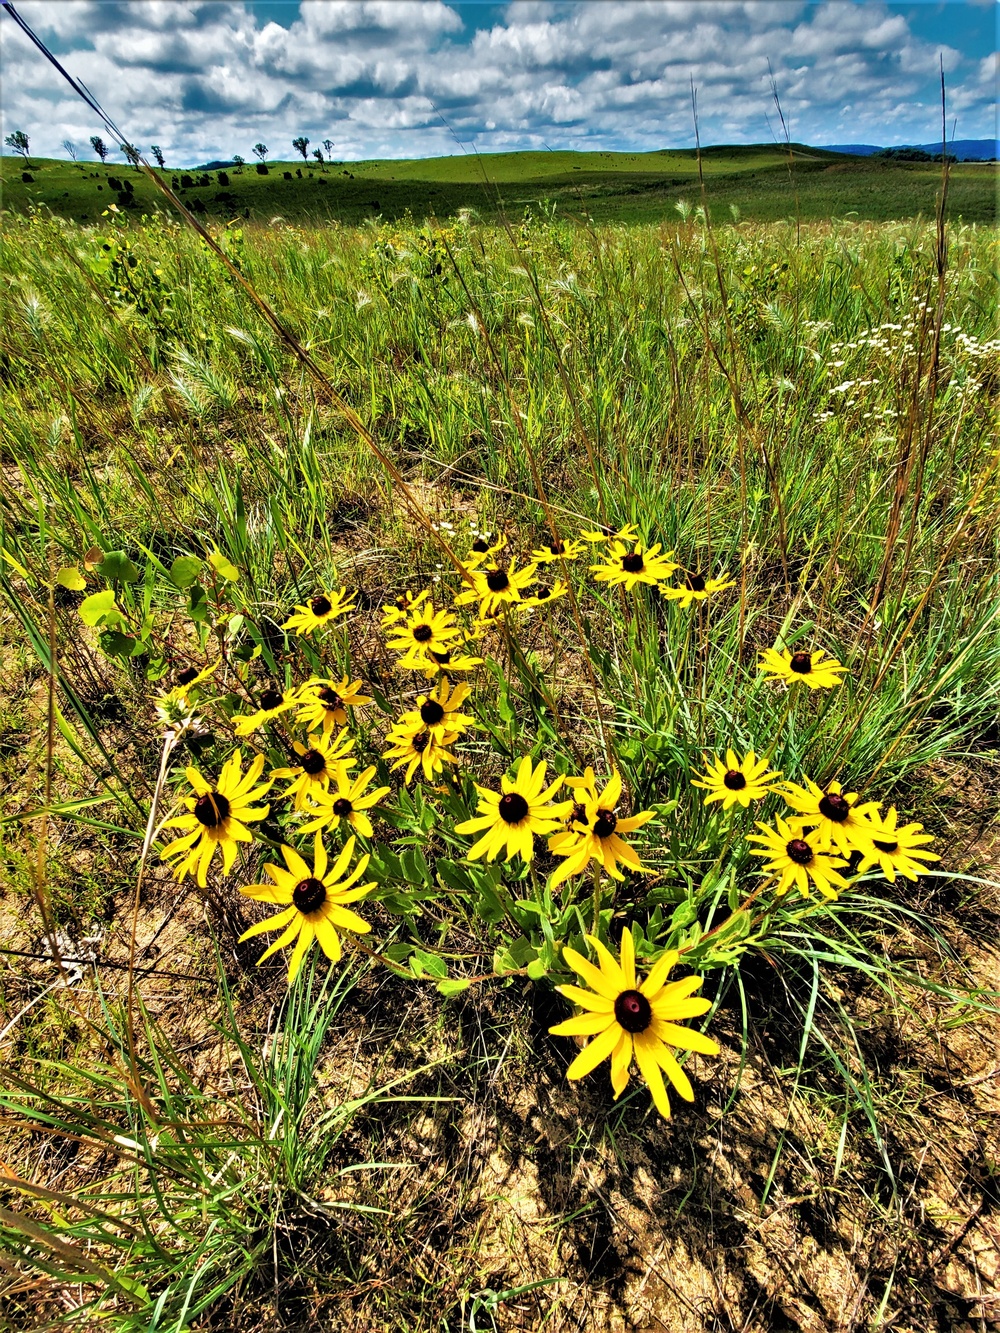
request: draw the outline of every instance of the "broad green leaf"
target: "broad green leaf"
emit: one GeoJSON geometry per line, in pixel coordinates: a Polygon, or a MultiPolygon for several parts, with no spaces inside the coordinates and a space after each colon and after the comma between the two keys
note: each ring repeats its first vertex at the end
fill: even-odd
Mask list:
{"type": "Polygon", "coordinates": [[[185,590],[197,581],[203,562],[200,558],[193,556],[180,556],[173,561],[169,573],[170,581],[180,590],[185,590]]]}
{"type": "Polygon", "coordinates": [[[208,563],[217,574],[223,579],[230,582],[236,582],[240,577],[240,570],[218,551],[209,554],[208,563]]]}
{"type": "Polygon", "coordinates": [[[438,981],[436,988],[441,995],[447,997],[453,996],[462,992],[468,989],[470,985],[469,979],[453,978],[438,981]]]}
{"type": "Polygon", "coordinates": [[[126,658],[132,657],[138,640],[115,630],[108,630],[100,636],[100,644],[102,649],[108,656],[126,658]]]}
{"type": "Polygon", "coordinates": [[[203,622],[208,618],[209,610],[206,591],[200,584],[194,583],[189,590],[189,613],[195,622],[203,622]]]}
{"type": "Polygon", "coordinates": [[[60,569],[56,576],[56,583],[65,588],[72,591],[80,591],[86,587],[86,581],[76,566],[68,566],[60,569]]]}
{"type": "Polygon", "coordinates": [[[120,616],[116,604],[114,590],[107,589],[87,597],[78,608],[80,616],[84,623],[90,626],[96,626],[100,624],[111,626],[120,623],[120,616]]]}
{"type": "Polygon", "coordinates": [[[123,551],[116,551],[107,553],[97,569],[99,574],[110,581],[117,581],[129,583],[137,581],[140,576],[139,571],[123,551]]]}

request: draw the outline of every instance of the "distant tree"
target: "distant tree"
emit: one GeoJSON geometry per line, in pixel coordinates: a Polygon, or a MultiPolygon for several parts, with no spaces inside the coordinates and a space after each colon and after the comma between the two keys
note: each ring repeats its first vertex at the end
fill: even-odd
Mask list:
{"type": "Polygon", "coordinates": [[[90,143],[95,153],[100,159],[105,164],[108,155],[109,149],[100,136],[95,135],[90,138],[90,143]]]}
{"type": "Polygon", "coordinates": [[[62,145],[65,150],[73,161],[77,161],[77,152],[75,144],[68,139],[63,141],[62,145]]]}
{"type": "Polygon", "coordinates": [[[5,137],[4,143],[23,157],[27,165],[31,165],[28,160],[29,142],[28,136],[22,131],[18,130],[5,137]]]}
{"type": "Polygon", "coordinates": [[[307,151],[310,140],[303,135],[292,140],[292,146],[303,156],[303,161],[307,161],[307,151]]]}
{"type": "Polygon", "coordinates": [[[254,145],[253,150],[254,154],[260,159],[261,164],[265,164],[269,151],[266,145],[262,143],[258,143],[254,145]]]}
{"type": "Polygon", "coordinates": [[[150,150],[158,166],[162,170],[165,166],[165,159],[163,154],[159,145],[153,144],[150,150]]]}
{"type": "Polygon", "coordinates": [[[324,156],[322,150],[318,149],[314,149],[312,155],[322,169],[324,163],[324,156]]]}
{"type": "Polygon", "coordinates": [[[139,170],[139,160],[140,156],[139,151],[133,144],[126,142],[119,145],[119,150],[122,154],[135,170],[139,170]]]}
{"type": "Polygon", "coordinates": [[[245,159],[239,154],[235,154],[233,157],[233,163],[236,169],[236,174],[242,174],[245,163],[245,159]]]}
{"type": "Polygon", "coordinates": [[[330,139],[325,139],[323,142],[323,148],[325,149],[327,156],[331,155],[334,142],[330,139]]]}

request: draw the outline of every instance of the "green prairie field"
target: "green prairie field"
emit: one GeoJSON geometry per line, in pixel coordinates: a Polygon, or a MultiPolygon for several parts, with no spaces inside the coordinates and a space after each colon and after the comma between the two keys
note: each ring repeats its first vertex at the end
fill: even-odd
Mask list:
{"type": "MultiPolygon", "coordinates": [[[[470,208],[489,220],[547,201],[562,212],[600,222],[654,222],[671,213],[680,198],[701,202],[696,152],[665,150],[647,153],[557,151],[455,156],[431,159],[306,163],[301,160],[268,162],[268,174],[259,176],[253,163],[221,173],[167,168],[164,173],[189,207],[223,220],[241,215],[264,223],[279,216],[287,222],[356,224],[370,218],[444,218],[470,208]]],[[[817,222],[834,216],[879,221],[934,215],[941,166],[847,156],[799,145],[783,148],[760,145],[706,148],[700,157],[708,205],[716,221],[730,222],[733,209],[748,220],[771,221],[792,218],[817,222]]],[[[17,213],[40,207],[77,222],[93,223],[113,201],[136,215],[161,204],[155,185],[129,166],[32,158],[29,171],[23,159],[2,159],[3,207],[17,213]]],[[[964,163],[953,166],[949,188],[952,217],[976,223],[996,222],[996,165],[991,163],[964,163]]]]}
{"type": "Polygon", "coordinates": [[[478,193],[475,160],[349,165],[354,177],[230,175],[235,203],[191,228],[135,173],[131,207],[88,165],[39,163],[24,186],[5,160],[0,374],[0,1329],[215,1330],[666,1330],[670,1333],[985,1330],[1000,1316],[1000,724],[1000,339],[989,169],[956,167],[936,224],[940,170],[848,162],[723,151],[705,156],[707,215],[690,154],[490,158],[494,192],[478,193]]]}

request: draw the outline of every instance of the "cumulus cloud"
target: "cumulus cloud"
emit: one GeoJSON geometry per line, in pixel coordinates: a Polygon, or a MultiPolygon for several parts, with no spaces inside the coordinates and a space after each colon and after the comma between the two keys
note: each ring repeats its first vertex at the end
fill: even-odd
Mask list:
{"type": "MultiPolygon", "coordinates": [[[[752,142],[770,139],[772,70],[793,137],[815,143],[853,138],[884,142],[922,141],[932,136],[936,118],[932,87],[940,58],[949,72],[960,137],[975,137],[990,132],[993,68],[986,59],[923,40],[897,5],[830,0],[817,5],[791,0],[618,0],[614,3],[557,3],[517,0],[476,28],[444,0],[308,0],[291,23],[260,22],[241,0],[23,0],[20,12],[96,95],[132,142],[160,142],[173,164],[244,153],[260,138],[278,155],[290,156],[293,135],[334,139],[337,157],[412,156],[456,151],[456,140],[489,149],[542,146],[647,149],[687,144],[692,140],[689,83],[696,83],[702,141],[752,142]]],[[[4,15],[4,129],[24,128],[38,153],[56,152],[65,137],[83,143],[100,128],[4,15]]]]}

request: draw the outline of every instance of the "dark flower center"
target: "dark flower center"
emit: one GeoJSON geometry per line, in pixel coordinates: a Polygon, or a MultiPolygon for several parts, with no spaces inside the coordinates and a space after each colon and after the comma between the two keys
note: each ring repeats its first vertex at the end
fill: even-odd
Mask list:
{"type": "Polygon", "coordinates": [[[639,1034],[648,1029],[652,1021],[652,1012],[650,1004],[646,997],[638,990],[627,990],[618,995],[614,1005],[615,1018],[620,1027],[630,1034],[639,1034]]]}
{"type": "Polygon", "coordinates": [[[441,722],[445,715],[445,710],[440,703],[432,699],[428,699],[420,708],[420,715],[423,722],[428,726],[434,726],[441,722]]]}
{"type": "Polygon", "coordinates": [[[283,701],[283,697],[281,693],[274,689],[266,689],[260,696],[260,708],[265,711],[270,711],[280,707],[283,701]]]}
{"type": "Polygon", "coordinates": [[[819,812],[829,820],[839,823],[845,822],[850,814],[851,807],[845,798],[840,794],[827,792],[821,799],[818,806],[819,812]]]}
{"type": "Polygon", "coordinates": [[[439,653],[429,649],[429,654],[434,661],[440,665],[448,665],[451,661],[451,651],[439,653]]]}
{"type": "Polygon", "coordinates": [[[548,599],[551,595],[551,590],[547,588],[540,588],[536,594],[537,600],[542,601],[548,599]]]}
{"type": "Polygon", "coordinates": [[[433,628],[424,622],[413,627],[412,632],[413,638],[420,643],[427,643],[433,636],[433,628]]]}
{"type": "Polygon", "coordinates": [[[520,794],[516,792],[504,794],[498,803],[498,811],[502,820],[511,825],[515,825],[525,818],[529,812],[529,806],[527,800],[520,794]]]}
{"type": "Polygon", "coordinates": [[[423,753],[432,739],[428,732],[421,732],[412,737],[411,744],[413,750],[418,753],[423,753]]]}
{"type": "Polygon", "coordinates": [[[319,700],[328,710],[333,711],[340,709],[343,705],[343,701],[337,692],[328,686],[324,686],[318,692],[317,696],[319,700]]]}
{"type": "Polygon", "coordinates": [[[489,549],[488,543],[482,538],[477,538],[472,544],[472,550],[477,553],[483,554],[487,552],[489,549]]]}
{"type": "Polygon", "coordinates": [[[353,811],[353,804],[348,798],[341,797],[334,801],[332,809],[334,814],[340,818],[344,818],[350,815],[353,811]]]}
{"type": "Polygon", "coordinates": [[[316,776],[324,772],[326,768],[326,758],[321,752],[314,749],[310,749],[301,757],[301,767],[309,776],[316,776]]]}
{"type": "Polygon", "coordinates": [[[599,809],[593,828],[593,834],[602,839],[610,837],[614,832],[617,825],[617,818],[613,812],[605,809],[599,809]]]}
{"type": "Polygon", "coordinates": [[[553,555],[561,555],[565,553],[565,544],[560,538],[555,541],[547,543],[547,548],[553,555]]]}
{"type": "Polygon", "coordinates": [[[688,589],[695,592],[701,592],[705,590],[705,578],[699,574],[695,574],[688,577],[686,581],[688,589]]]}
{"type": "Polygon", "coordinates": [[[731,769],[726,772],[723,781],[724,786],[731,791],[738,791],[744,789],[747,785],[747,780],[744,774],[737,770],[731,769]]]}
{"type": "Polygon", "coordinates": [[[586,823],[587,821],[586,807],[581,802],[574,805],[570,820],[571,823],[575,822],[586,823]]]}
{"type": "Polygon", "coordinates": [[[181,686],[185,686],[194,681],[198,674],[197,668],[189,667],[176,672],[176,682],[181,686]]]}
{"type": "Polygon", "coordinates": [[[637,552],[633,552],[626,555],[622,558],[621,563],[623,570],[629,573],[637,573],[642,571],[644,567],[644,563],[642,555],[637,552]]]}
{"type": "Polygon", "coordinates": [[[789,665],[791,671],[797,674],[804,675],[808,674],[812,671],[811,654],[806,652],[797,652],[792,655],[789,665]]]}
{"type": "Polygon", "coordinates": [[[502,592],[509,586],[510,582],[507,572],[502,570],[489,571],[486,577],[487,586],[491,592],[496,593],[502,592]]]}
{"type": "Polygon", "coordinates": [[[804,866],[808,865],[812,862],[814,855],[814,850],[804,839],[796,838],[789,841],[786,845],[786,852],[790,859],[796,864],[804,866]]]}
{"type": "Polygon", "coordinates": [[[212,792],[201,796],[197,799],[194,809],[194,813],[199,822],[206,828],[217,828],[226,819],[230,812],[230,802],[225,796],[217,792],[212,792]]]}
{"type": "Polygon", "coordinates": [[[292,899],[295,907],[304,915],[308,915],[318,910],[325,903],[327,896],[327,890],[322,881],[314,877],[310,877],[297,883],[293,891],[292,899]]]}
{"type": "Polygon", "coordinates": [[[885,841],[873,840],[875,848],[885,853],[890,854],[897,852],[899,848],[899,841],[885,841]]]}
{"type": "Polygon", "coordinates": [[[332,609],[332,604],[328,598],[324,595],[318,595],[310,600],[309,606],[314,615],[320,617],[328,615],[332,609]]]}

